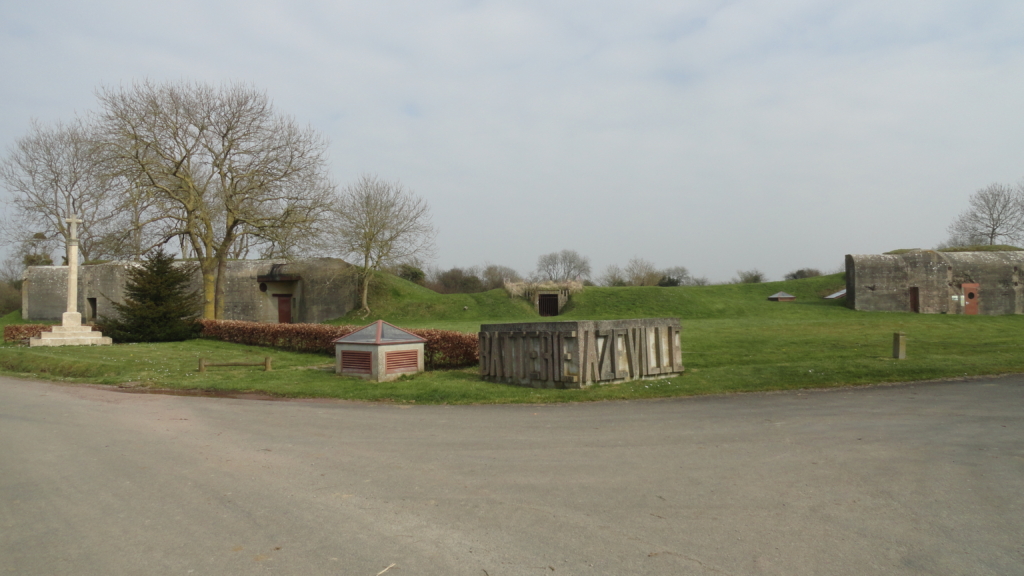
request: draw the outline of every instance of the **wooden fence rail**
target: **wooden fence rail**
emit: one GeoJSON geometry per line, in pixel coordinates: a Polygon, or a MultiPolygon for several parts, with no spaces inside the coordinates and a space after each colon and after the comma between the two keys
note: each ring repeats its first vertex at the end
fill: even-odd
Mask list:
{"type": "Polygon", "coordinates": [[[263,362],[249,363],[240,362],[222,363],[209,363],[205,358],[199,357],[199,363],[198,372],[205,373],[207,367],[239,366],[264,366],[264,371],[272,371],[272,364],[271,357],[265,357],[263,362]]]}

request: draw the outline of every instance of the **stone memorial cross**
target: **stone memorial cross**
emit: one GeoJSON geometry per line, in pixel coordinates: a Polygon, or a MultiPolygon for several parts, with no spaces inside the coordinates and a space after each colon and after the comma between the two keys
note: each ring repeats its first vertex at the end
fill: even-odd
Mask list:
{"type": "MultiPolygon", "coordinates": [[[[71,225],[67,248],[68,266],[68,293],[66,313],[64,317],[64,325],[67,325],[68,313],[77,314],[77,303],[78,249],[79,241],[77,235],[77,225],[83,221],[73,214],[65,221],[71,225]]],[[[80,324],[80,314],[77,322],[80,324]]]]}
{"type": "Polygon", "coordinates": [[[61,326],[55,326],[48,332],[42,332],[39,337],[29,339],[29,345],[33,347],[39,346],[112,345],[111,338],[102,336],[100,332],[92,330],[92,326],[82,326],[81,315],[77,310],[78,290],[78,248],[77,225],[83,222],[74,213],[66,221],[70,224],[70,232],[67,244],[68,272],[68,284],[67,311],[63,313],[61,326]]]}

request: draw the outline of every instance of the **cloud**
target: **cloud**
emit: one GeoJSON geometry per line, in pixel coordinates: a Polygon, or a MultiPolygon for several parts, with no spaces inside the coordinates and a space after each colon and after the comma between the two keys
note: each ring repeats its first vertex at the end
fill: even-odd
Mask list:
{"type": "Polygon", "coordinates": [[[23,4],[0,21],[0,61],[8,75],[0,90],[6,106],[0,113],[0,144],[9,145],[25,131],[29,117],[64,118],[93,106],[94,87],[146,77],[160,80],[247,81],[266,89],[280,109],[330,136],[335,178],[346,183],[367,172],[398,179],[431,200],[441,233],[439,266],[499,262],[527,271],[540,254],[569,247],[590,256],[597,270],[639,254],[662,266],[685,265],[695,273],[725,281],[741,268],[758,267],[776,278],[797,267],[835,268],[847,253],[936,244],[971,192],[992,182],[1020,179],[1023,119],[1018,109],[1024,84],[1020,34],[1024,6],[1014,2],[739,1],[611,3],[607,2],[189,2],[166,6],[109,2],[23,4]]]}

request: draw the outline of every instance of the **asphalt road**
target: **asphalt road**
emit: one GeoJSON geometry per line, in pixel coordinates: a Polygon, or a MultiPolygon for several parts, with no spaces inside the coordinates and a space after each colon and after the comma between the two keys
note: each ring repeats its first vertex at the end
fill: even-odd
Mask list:
{"type": "Polygon", "coordinates": [[[0,378],[0,573],[35,575],[379,575],[447,575],[638,574],[705,575],[1024,574],[1024,377],[839,390],[549,406],[399,406],[337,402],[278,402],[126,394],[84,387],[0,378]]]}

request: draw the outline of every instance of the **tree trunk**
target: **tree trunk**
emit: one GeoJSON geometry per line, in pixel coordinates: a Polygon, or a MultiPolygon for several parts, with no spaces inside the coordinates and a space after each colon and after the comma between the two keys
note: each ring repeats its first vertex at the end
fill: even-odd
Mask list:
{"type": "Polygon", "coordinates": [[[217,263],[217,274],[215,286],[215,319],[223,319],[225,305],[224,298],[227,273],[226,274],[227,265],[226,258],[220,257],[217,263]]]}
{"type": "Polygon", "coordinates": [[[361,309],[366,317],[370,314],[370,310],[368,306],[368,289],[371,278],[371,272],[367,269],[364,268],[361,286],[361,309]]]}
{"type": "Polygon", "coordinates": [[[216,310],[215,306],[216,298],[217,270],[217,260],[210,258],[203,258],[200,262],[203,284],[203,313],[202,315],[204,319],[216,319],[216,310]]]}

